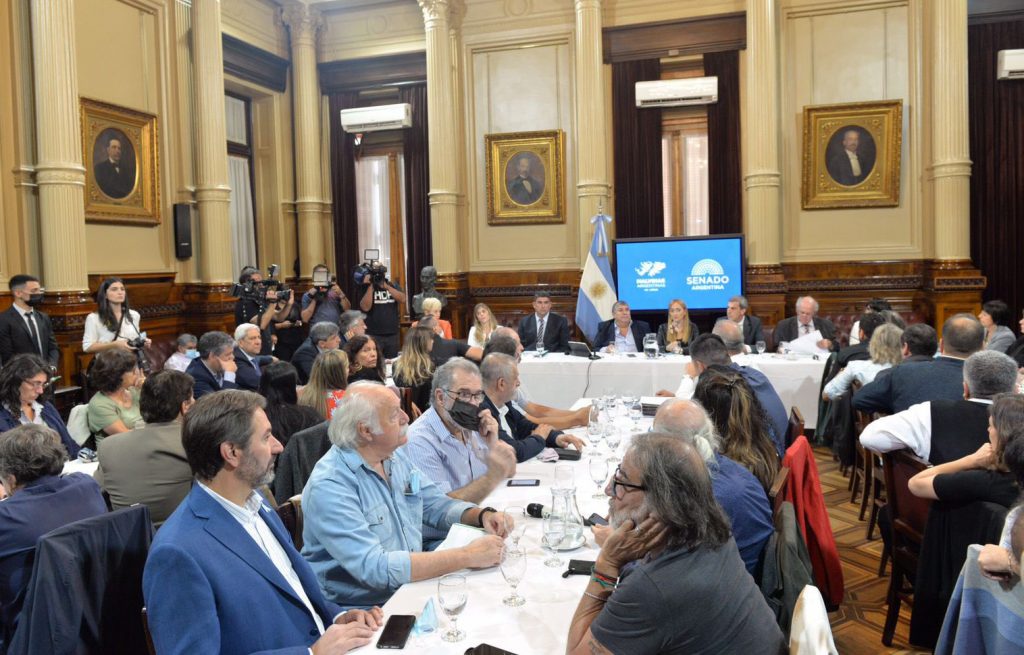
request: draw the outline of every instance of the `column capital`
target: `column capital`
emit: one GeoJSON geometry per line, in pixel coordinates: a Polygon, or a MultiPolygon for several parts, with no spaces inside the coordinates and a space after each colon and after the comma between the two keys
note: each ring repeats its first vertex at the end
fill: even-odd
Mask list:
{"type": "Polygon", "coordinates": [[[578,13],[590,9],[596,9],[600,10],[602,5],[602,0],[574,0],[574,11],[578,13]]]}
{"type": "Polygon", "coordinates": [[[465,11],[465,4],[463,0],[417,0],[423,14],[425,26],[428,29],[435,28],[442,24],[446,25],[454,20],[460,23],[465,11]]]}
{"type": "Polygon", "coordinates": [[[298,0],[294,0],[283,5],[281,9],[280,16],[281,22],[289,28],[293,47],[298,44],[315,45],[326,24],[320,10],[298,0]]]}

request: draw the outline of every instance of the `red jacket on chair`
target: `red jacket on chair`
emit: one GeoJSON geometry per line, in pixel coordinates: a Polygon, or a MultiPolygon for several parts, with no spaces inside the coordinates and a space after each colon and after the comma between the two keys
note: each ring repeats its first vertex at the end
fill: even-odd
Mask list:
{"type": "Polygon", "coordinates": [[[812,450],[805,436],[801,434],[787,450],[782,465],[790,468],[789,479],[785,489],[785,500],[793,503],[797,521],[803,535],[811,561],[816,583],[830,609],[840,605],[844,592],[842,569],[821,487],[818,471],[812,450]]]}

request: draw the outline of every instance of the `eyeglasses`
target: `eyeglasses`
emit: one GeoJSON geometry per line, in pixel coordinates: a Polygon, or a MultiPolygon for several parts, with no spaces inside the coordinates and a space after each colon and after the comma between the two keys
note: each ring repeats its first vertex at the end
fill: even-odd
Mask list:
{"type": "Polygon", "coordinates": [[[485,395],[483,391],[472,392],[465,390],[454,391],[449,389],[442,389],[449,397],[456,398],[461,401],[476,404],[480,404],[483,400],[485,395]]]}
{"type": "Polygon", "coordinates": [[[620,481],[619,478],[621,471],[621,466],[617,466],[614,474],[611,479],[611,487],[612,495],[617,499],[619,499],[627,493],[631,491],[647,491],[646,487],[642,485],[633,484],[620,481]],[[620,493],[620,487],[624,490],[620,493]]]}
{"type": "Polygon", "coordinates": [[[23,384],[26,384],[36,389],[43,389],[47,386],[47,381],[23,380],[23,384]]]}

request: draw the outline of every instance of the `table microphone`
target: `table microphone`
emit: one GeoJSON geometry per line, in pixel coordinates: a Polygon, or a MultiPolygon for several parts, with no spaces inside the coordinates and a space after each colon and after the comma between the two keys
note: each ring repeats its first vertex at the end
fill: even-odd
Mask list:
{"type": "Polygon", "coordinates": [[[545,509],[541,503],[529,503],[526,508],[526,514],[534,518],[544,518],[549,515],[549,511],[545,509]]]}

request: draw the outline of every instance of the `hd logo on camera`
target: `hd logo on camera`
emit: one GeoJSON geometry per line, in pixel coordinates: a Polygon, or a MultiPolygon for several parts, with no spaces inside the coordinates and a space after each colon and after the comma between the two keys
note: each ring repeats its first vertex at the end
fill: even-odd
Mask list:
{"type": "Polygon", "coordinates": [[[698,261],[694,264],[689,275],[685,281],[692,291],[717,291],[724,290],[730,279],[719,262],[713,259],[707,258],[698,261]]]}

